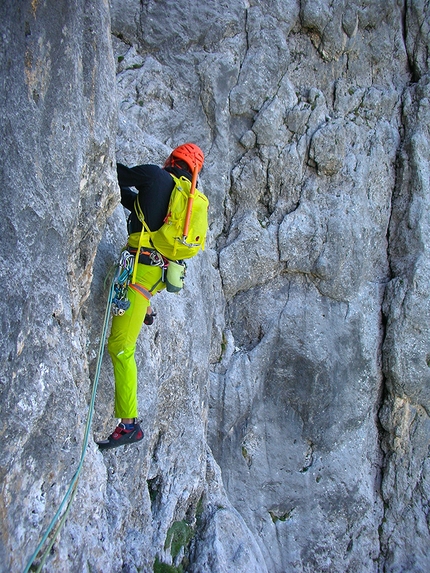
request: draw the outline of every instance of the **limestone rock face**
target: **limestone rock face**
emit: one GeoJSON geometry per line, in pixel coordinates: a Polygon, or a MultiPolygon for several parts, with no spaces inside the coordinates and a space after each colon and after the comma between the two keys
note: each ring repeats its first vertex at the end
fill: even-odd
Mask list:
{"type": "Polygon", "coordinates": [[[28,571],[34,553],[47,531],[82,461],[76,494],[52,548],[48,546],[52,531],[33,563],[47,571],[242,573],[331,572],[427,572],[430,568],[429,284],[430,134],[429,15],[427,3],[416,0],[403,6],[393,0],[222,2],[103,0],[1,3],[1,158],[3,213],[1,241],[2,326],[0,396],[2,416],[0,470],[0,572],[28,571]],[[116,181],[115,162],[162,164],[173,147],[188,140],[200,144],[207,157],[198,186],[210,199],[210,225],[206,250],[189,262],[185,289],[176,296],[165,292],[154,297],[155,324],[143,327],[137,348],[140,417],[145,436],[141,443],[102,454],[93,442],[113,431],[113,372],[107,352],[98,371],[97,362],[112,268],[126,239],[126,218],[116,181]],[[84,434],[94,382],[97,394],[88,447],[84,434]]]}

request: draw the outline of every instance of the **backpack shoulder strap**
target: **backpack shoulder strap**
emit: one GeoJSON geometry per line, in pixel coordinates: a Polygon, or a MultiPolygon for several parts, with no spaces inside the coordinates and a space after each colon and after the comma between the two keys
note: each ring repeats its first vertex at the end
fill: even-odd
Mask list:
{"type": "Polygon", "coordinates": [[[135,285],[136,281],[137,269],[138,265],[138,261],[143,240],[143,236],[146,231],[151,237],[152,233],[149,227],[145,221],[143,212],[141,208],[137,196],[134,203],[135,213],[139,220],[142,224],[142,228],[139,239],[138,245],[135,256],[134,263],[133,272],[131,281],[131,285],[135,285]]]}
{"type": "Polygon", "coordinates": [[[144,229],[151,235],[151,231],[148,226],[144,218],[144,215],[139,203],[138,198],[137,196],[134,203],[134,208],[136,215],[141,223],[142,223],[144,229]]]}

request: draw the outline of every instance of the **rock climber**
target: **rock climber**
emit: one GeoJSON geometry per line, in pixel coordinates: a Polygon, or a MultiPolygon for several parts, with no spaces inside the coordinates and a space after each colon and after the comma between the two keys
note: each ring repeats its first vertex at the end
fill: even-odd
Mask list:
{"type": "MultiPolygon", "coordinates": [[[[137,420],[138,413],[137,400],[137,369],[135,358],[136,343],[143,324],[152,324],[155,315],[150,306],[150,297],[165,288],[162,278],[162,268],[154,262],[153,251],[148,234],[144,232],[136,274],[136,284],[129,286],[128,291],[129,308],[121,315],[113,316],[110,336],[108,340],[108,349],[113,365],[115,384],[115,416],[121,420],[114,431],[107,439],[97,442],[100,449],[108,449],[137,442],[143,439],[143,432],[137,420]]],[[[136,254],[142,229],[142,225],[135,211],[136,196],[149,230],[154,231],[161,227],[166,216],[170,197],[175,184],[170,172],[177,177],[184,176],[191,181],[194,165],[200,171],[204,162],[204,152],[194,143],[186,143],[173,150],[162,167],[150,164],[139,165],[130,168],[120,163],[117,164],[118,181],[121,192],[121,204],[131,212],[128,219],[128,240],[126,248],[131,254],[136,254]]]]}

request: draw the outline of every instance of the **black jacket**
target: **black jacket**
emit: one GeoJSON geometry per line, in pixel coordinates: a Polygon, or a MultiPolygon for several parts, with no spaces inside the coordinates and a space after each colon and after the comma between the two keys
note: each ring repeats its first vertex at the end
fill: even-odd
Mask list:
{"type": "Polygon", "coordinates": [[[191,180],[191,173],[177,168],[161,168],[155,165],[148,164],[135,166],[130,168],[117,162],[118,181],[121,191],[121,204],[131,212],[128,222],[128,230],[129,234],[141,231],[142,225],[135,214],[134,205],[137,196],[147,225],[153,232],[161,227],[167,212],[170,196],[174,186],[174,180],[168,173],[172,173],[177,177],[184,176],[191,180]],[[135,187],[139,193],[134,192],[130,187],[135,187]]]}

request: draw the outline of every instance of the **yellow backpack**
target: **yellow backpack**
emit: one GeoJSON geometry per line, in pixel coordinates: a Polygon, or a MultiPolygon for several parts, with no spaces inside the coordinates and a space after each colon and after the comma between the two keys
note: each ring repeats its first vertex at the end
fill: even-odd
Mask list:
{"type": "Polygon", "coordinates": [[[175,185],[170,197],[167,213],[162,226],[157,231],[151,231],[146,223],[137,198],[135,202],[135,213],[143,225],[142,234],[146,231],[149,235],[153,247],[169,260],[177,260],[188,259],[196,255],[200,249],[204,250],[206,234],[208,227],[208,214],[209,202],[206,196],[196,188],[192,191],[192,183],[184,175],[179,178],[170,173],[174,180],[175,185]]]}

